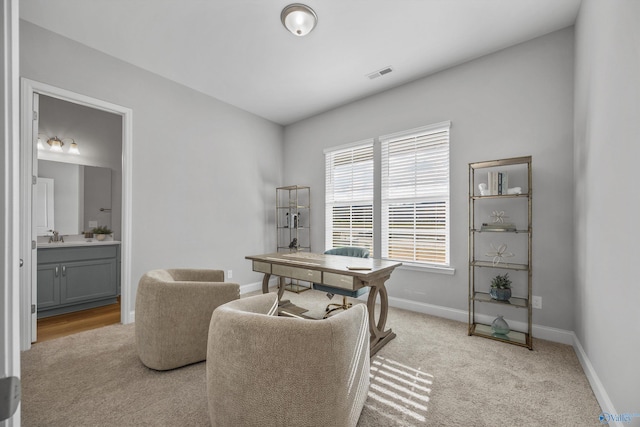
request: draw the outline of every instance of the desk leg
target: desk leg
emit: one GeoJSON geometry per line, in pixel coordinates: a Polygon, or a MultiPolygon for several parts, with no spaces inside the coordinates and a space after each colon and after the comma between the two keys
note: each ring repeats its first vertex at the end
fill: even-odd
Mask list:
{"type": "Polygon", "coordinates": [[[390,329],[384,330],[386,323],[388,311],[388,296],[384,282],[391,276],[388,276],[375,282],[368,284],[371,288],[367,303],[369,319],[370,341],[370,355],[372,356],[397,335],[390,329]],[[377,323],[375,319],[376,300],[378,295],[380,295],[380,313],[377,323]]]}
{"type": "MultiPolygon", "coordinates": [[[[271,275],[270,273],[265,273],[262,283],[262,290],[263,294],[265,293],[269,293],[269,282],[271,275]]],[[[284,278],[280,277],[279,276],[278,284],[279,282],[278,289],[278,299],[280,303],[282,302],[282,298],[285,289],[284,278]]]]}

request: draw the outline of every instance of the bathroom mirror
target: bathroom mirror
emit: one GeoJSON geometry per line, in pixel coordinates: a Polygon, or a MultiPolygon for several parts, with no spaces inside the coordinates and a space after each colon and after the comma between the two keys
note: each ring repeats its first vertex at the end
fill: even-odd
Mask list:
{"type": "Polygon", "coordinates": [[[47,227],[38,228],[38,235],[49,235],[47,228],[56,230],[62,235],[71,235],[80,234],[97,226],[106,226],[112,229],[112,206],[111,169],[107,168],[44,160],[38,160],[38,178],[48,178],[42,181],[52,182],[53,192],[37,191],[36,212],[46,212],[46,206],[53,206],[53,216],[47,227]]]}

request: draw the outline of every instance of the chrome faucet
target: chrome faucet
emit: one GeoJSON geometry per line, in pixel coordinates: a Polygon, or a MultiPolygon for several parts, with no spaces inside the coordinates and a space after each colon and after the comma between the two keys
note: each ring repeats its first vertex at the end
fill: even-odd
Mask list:
{"type": "Polygon", "coordinates": [[[52,230],[48,230],[53,233],[53,236],[50,237],[49,242],[50,243],[55,242],[59,242],[63,243],[64,241],[63,236],[59,236],[59,232],[52,230]]]}

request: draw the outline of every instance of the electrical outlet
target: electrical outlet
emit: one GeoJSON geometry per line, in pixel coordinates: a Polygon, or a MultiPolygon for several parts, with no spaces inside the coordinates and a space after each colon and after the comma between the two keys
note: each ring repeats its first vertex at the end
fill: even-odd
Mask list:
{"type": "Polygon", "coordinates": [[[89,221],[88,224],[89,228],[94,228],[98,227],[98,222],[97,220],[95,221],[89,221]]]}
{"type": "Polygon", "coordinates": [[[228,270],[227,273],[227,278],[230,279],[233,277],[233,273],[232,270],[228,270]]]}
{"type": "Polygon", "coordinates": [[[542,297],[540,296],[532,296],[532,307],[538,309],[542,309],[542,297]]]}

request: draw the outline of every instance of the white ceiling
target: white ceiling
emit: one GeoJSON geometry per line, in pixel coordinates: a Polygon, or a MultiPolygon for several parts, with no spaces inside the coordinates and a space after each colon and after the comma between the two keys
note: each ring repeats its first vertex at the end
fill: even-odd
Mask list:
{"type": "Polygon", "coordinates": [[[309,0],[305,3],[315,10],[319,19],[317,27],[307,37],[296,37],[286,31],[280,21],[280,12],[290,1],[281,0],[20,0],[21,18],[142,68],[280,124],[286,125],[338,106],[391,88],[466,61],[571,25],[576,19],[581,0],[309,0]],[[366,75],[392,65],[394,72],[372,80],[366,75]]]}

